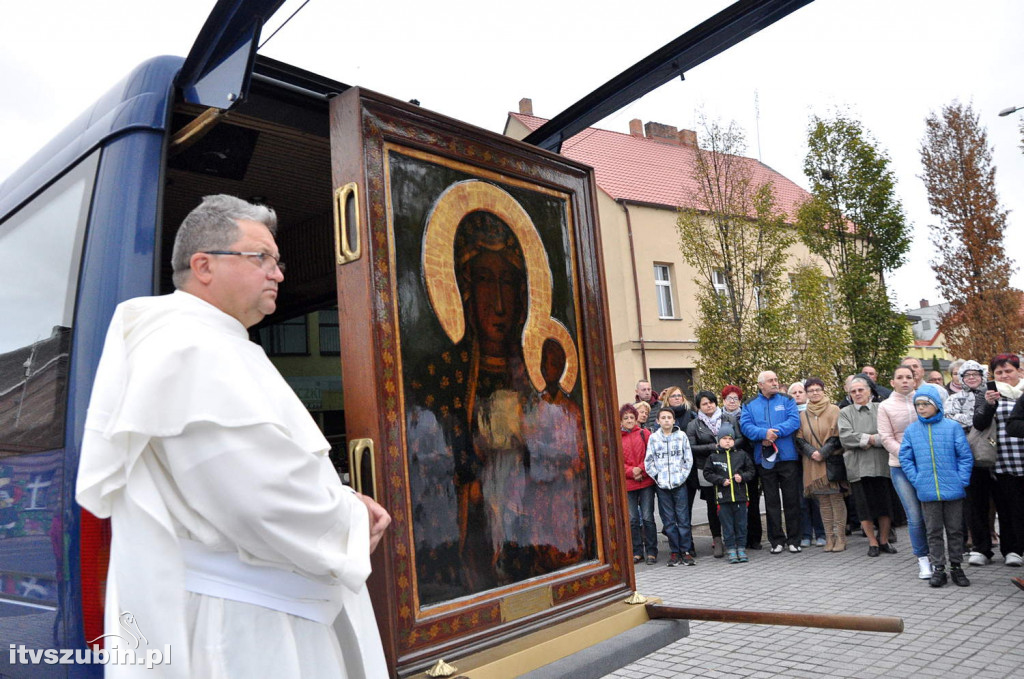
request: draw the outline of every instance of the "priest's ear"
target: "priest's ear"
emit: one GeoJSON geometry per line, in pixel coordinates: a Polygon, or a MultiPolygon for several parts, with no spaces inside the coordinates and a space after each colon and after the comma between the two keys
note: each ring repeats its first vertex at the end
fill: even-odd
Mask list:
{"type": "Polygon", "coordinates": [[[206,253],[198,252],[192,255],[189,261],[190,266],[191,276],[195,281],[203,285],[208,285],[212,279],[213,275],[214,260],[212,256],[206,253]]]}

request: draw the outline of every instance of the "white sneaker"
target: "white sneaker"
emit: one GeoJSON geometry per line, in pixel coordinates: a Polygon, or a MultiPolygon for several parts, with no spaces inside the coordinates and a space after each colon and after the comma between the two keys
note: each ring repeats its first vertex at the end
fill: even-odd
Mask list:
{"type": "Polygon", "coordinates": [[[983,566],[990,563],[990,559],[980,552],[973,551],[968,554],[967,562],[973,566],[983,566]]]}
{"type": "Polygon", "coordinates": [[[1011,552],[1005,556],[1005,565],[1013,567],[1021,567],[1024,560],[1020,554],[1015,553],[1011,552]]]}
{"type": "Polygon", "coordinates": [[[926,556],[918,558],[919,566],[919,579],[927,580],[930,579],[933,573],[933,569],[929,557],[926,556]]]}
{"type": "Polygon", "coordinates": [[[772,547],[770,551],[773,554],[778,554],[782,552],[784,548],[783,545],[779,544],[772,547]]]}
{"type": "Polygon", "coordinates": [[[802,551],[801,547],[797,545],[789,545],[789,552],[794,553],[798,553],[802,551]]]}

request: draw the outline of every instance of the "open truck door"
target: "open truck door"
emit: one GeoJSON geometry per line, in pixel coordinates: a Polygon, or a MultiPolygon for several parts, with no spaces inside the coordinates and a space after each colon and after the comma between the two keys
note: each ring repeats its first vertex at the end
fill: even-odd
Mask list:
{"type": "Polygon", "coordinates": [[[187,103],[220,109],[227,109],[244,98],[248,90],[254,62],[263,26],[280,7],[285,0],[218,0],[197,37],[176,79],[176,84],[187,103]]]}

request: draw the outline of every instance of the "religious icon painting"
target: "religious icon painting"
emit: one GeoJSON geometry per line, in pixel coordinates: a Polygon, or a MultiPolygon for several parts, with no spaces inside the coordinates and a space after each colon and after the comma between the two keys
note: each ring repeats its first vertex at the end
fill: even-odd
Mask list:
{"type": "Polygon", "coordinates": [[[362,239],[358,258],[338,264],[339,323],[342,329],[342,367],[349,440],[374,440],[375,497],[394,515],[392,542],[371,582],[389,606],[377,616],[393,638],[384,640],[393,664],[409,666],[441,647],[476,650],[546,619],[565,619],[631,589],[628,536],[617,470],[617,420],[607,394],[614,394],[591,170],[568,160],[365,91],[349,90],[332,101],[332,152],[335,187],[361,186],[365,204],[337,210],[361,223],[338,228],[362,239]]]}

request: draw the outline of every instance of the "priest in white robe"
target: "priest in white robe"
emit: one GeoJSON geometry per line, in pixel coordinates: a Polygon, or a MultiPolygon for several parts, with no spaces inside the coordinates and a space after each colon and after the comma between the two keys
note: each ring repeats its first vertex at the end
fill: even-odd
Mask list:
{"type": "Polygon", "coordinates": [[[170,648],[170,662],[153,667],[107,664],[107,676],[228,677],[351,678],[388,676],[379,635],[364,581],[370,573],[370,556],[391,519],[379,504],[342,486],[327,455],[329,445],[305,408],[246,330],[275,309],[278,284],[284,279],[274,235],[277,220],[272,210],[228,196],[210,196],[185,219],[176,238],[172,260],[176,292],[167,296],[131,299],[119,305],[111,322],[91,398],[78,473],[77,501],[96,516],[112,518],[112,539],[106,597],[105,632],[107,647],[133,650],[142,658],[147,648],[170,648]],[[135,624],[123,625],[127,614],[135,624]]]}

